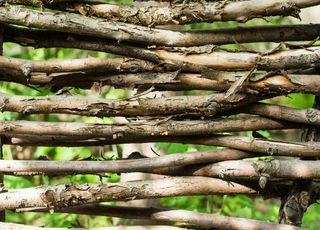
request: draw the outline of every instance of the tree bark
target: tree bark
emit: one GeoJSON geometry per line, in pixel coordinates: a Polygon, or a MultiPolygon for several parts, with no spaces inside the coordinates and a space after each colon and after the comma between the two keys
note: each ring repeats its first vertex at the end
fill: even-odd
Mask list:
{"type": "MultiPolygon", "coordinates": [[[[109,21],[105,19],[96,18],[94,19],[89,17],[72,14],[32,10],[19,6],[8,5],[0,7],[0,22],[14,24],[24,26],[50,30],[60,32],[66,32],[76,34],[112,39],[118,42],[133,42],[143,44],[166,46],[197,46],[207,44],[209,43],[207,41],[203,42],[200,36],[196,39],[191,39],[188,33],[185,34],[181,32],[157,29],[147,29],[146,27],[113,21],[109,21]]],[[[275,1],[278,8],[279,7],[286,10],[286,6],[292,9],[292,5],[279,3],[279,0],[271,1],[266,0],[265,2],[271,2],[273,5],[275,1]]],[[[272,12],[272,9],[267,11],[263,10],[262,12],[272,12]]],[[[252,12],[242,10],[240,12],[252,12]]],[[[256,8],[255,4],[250,6],[256,8]]],[[[318,5],[319,1],[320,0],[316,0],[318,5]]],[[[235,8],[231,10],[235,12],[235,8]]]]}
{"type": "MultiPolygon", "coordinates": [[[[105,205],[83,205],[78,207],[66,208],[55,210],[55,212],[68,213],[72,213],[89,215],[110,216],[123,218],[146,219],[150,219],[160,221],[179,222],[191,224],[204,228],[208,228],[236,230],[263,230],[267,229],[288,230],[298,230],[298,227],[282,225],[278,225],[273,223],[247,219],[243,218],[230,217],[214,214],[206,214],[183,210],[178,210],[162,209],[152,208],[130,207],[113,206],[105,205]]],[[[34,209],[23,209],[17,211],[46,212],[50,209],[42,208],[36,208],[34,209]]]]}
{"type": "Polygon", "coordinates": [[[175,121],[168,120],[168,118],[152,122],[133,122],[125,124],[87,124],[71,122],[48,122],[16,121],[0,121],[0,135],[8,135],[19,136],[24,135],[47,136],[66,136],[75,137],[80,139],[101,138],[108,140],[116,141],[118,139],[124,140],[128,138],[139,138],[158,137],[165,136],[169,137],[180,136],[208,135],[223,132],[253,131],[263,129],[267,130],[296,128],[300,126],[296,124],[265,118],[256,117],[249,117],[245,118],[205,120],[175,121]]]}
{"type": "Polygon", "coordinates": [[[142,199],[181,196],[203,195],[218,194],[234,194],[263,195],[272,194],[277,196],[281,195],[281,186],[269,186],[263,191],[256,186],[250,185],[250,187],[234,182],[230,182],[218,179],[203,177],[192,177],[183,177],[159,179],[157,180],[136,181],[124,183],[102,184],[64,184],[53,186],[41,186],[34,188],[30,188],[11,190],[6,192],[0,193],[0,210],[10,210],[22,208],[47,207],[51,209],[75,206],[99,202],[142,199]]]}
{"type": "Polygon", "coordinates": [[[32,226],[24,225],[20,224],[4,223],[0,223],[0,225],[1,229],[6,230],[134,230],[138,229],[145,230],[182,230],[186,228],[175,227],[173,226],[166,226],[162,225],[156,226],[128,226],[108,227],[86,228],[72,228],[74,227],[68,228],[48,228],[32,226]]]}
{"type": "Polygon", "coordinates": [[[196,152],[181,154],[175,154],[149,158],[135,159],[127,159],[112,161],[114,160],[106,161],[60,161],[45,161],[3,160],[0,161],[0,172],[21,175],[29,173],[33,174],[36,173],[42,173],[51,175],[58,174],[56,175],[62,174],[87,173],[91,174],[110,172],[118,173],[139,172],[151,172],[155,169],[174,167],[179,167],[188,165],[206,163],[223,161],[228,160],[234,160],[259,156],[260,154],[251,153],[230,149],[221,149],[223,150],[218,150],[203,152],[196,152]]]}
{"type": "MultiPolygon", "coordinates": [[[[184,24],[202,22],[227,21],[234,21],[245,22],[251,19],[269,16],[274,16],[278,15],[299,17],[300,9],[320,4],[320,0],[287,0],[283,1],[277,0],[250,0],[252,1],[223,2],[209,2],[193,1],[185,3],[181,1],[181,3],[161,6],[149,6],[145,7],[125,6],[112,5],[108,4],[91,5],[79,3],[70,3],[51,6],[61,10],[65,10],[79,13],[83,15],[102,17],[110,20],[114,20],[136,24],[149,26],[175,24],[184,24]]],[[[34,4],[28,0],[9,0],[8,3],[14,3],[38,6],[38,3],[34,4]]]]}
{"type": "Polygon", "coordinates": [[[132,138],[113,140],[106,140],[102,138],[96,139],[92,138],[84,139],[80,139],[77,137],[69,137],[65,136],[61,137],[52,136],[46,137],[11,137],[7,135],[4,140],[4,144],[27,146],[74,146],[101,146],[110,144],[131,143],[164,142],[192,144],[214,146],[222,146],[250,152],[259,153],[266,155],[273,156],[309,157],[319,157],[320,149],[320,145],[316,143],[290,142],[271,141],[266,139],[237,136],[209,135],[202,135],[201,137],[189,136],[184,136],[170,137],[166,136],[137,138],[132,137],[132,138]]]}
{"type": "Polygon", "coordinates": [[[85,116],[96,116],[100,117],[111,116],[125,116],[129,117],[138,116],[157,116],[153,118],[159,118],[163,115],[190,116],[212,117],[219,113],[224,112],[263,98],[244,94],[235,94],[232,100],[226,99],[224,94],[217,94],[197,96],[179,96],[156,98],[142,98],[125,100],[107,99],[96,99],[91,97],[58,95],[41,97],[21,96],[17,96],[0,93],[1,111],[6,111],[17,112],[25,114],[37,114],[41,113],[45,114],[54,113],[58,113],[73,114],[85,116]]]}

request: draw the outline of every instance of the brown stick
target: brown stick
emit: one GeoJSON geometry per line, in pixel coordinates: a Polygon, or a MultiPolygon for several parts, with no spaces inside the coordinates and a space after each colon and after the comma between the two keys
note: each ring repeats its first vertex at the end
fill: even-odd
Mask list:
{"type": "MultiPolygon", "coordinates": [[[[245,72],[225,72],[212,70],[201,74],[179,73],[175,72],[157,73],[150,73],[120,74],[114,75],[78,73],[68,73],[49,75],[39,74],[28,76],[24,76],[22,72],[4,71],[0,72],[0,79],[3,81],[16,82],[25,85],[33,84],[48,87],[55,91],[64,87],[68,86],[87,89],[92,87],[110,85],[119,88],[137,88],[142,90],[146,90],[153,87],[157,90],[168,90],[172,91],[185,90],[209,90],[224,91],[230,88],[231,85],[238,80],[238,78],[248,73],[245,72]]],[[[259,93],[266,94],[273,94],[280,95],[297,92],[302,93],[320,94],[318,83],[320,80],[320,75],[302,75],[290,74],[284,75],[276,74],[268,76],[257,75],[243,84],[240,91],[250,94],[255,94],[259,93]]]]}
{"type": "Polygon", "coordinates": [[[155,115],[159,116],[164,115],[185,115],[192,116],[211,117],[219,113],[224,112],[249,103],[258,100],[255,96],[243,94],[239,94],[235,95],[232,101],[226,99],[224,94],[217,94],[198,96],[179,96],[154,99],[149,98],[145,98],[126,100],[98,99],[81,96],[45,96],[41,97],[17,96],[0,93],[1,111],[6,111],[17,112],[25,114],[35,114],[44,113],[42,114],[57,113],[74,114],[86,116],[144,116],[155,115]]]}
{"type": "Polygon", "coordinates": [[[48,228],[32,226],[24,225],[20,224],[4,223],[0,223],[0,225],[1,229],[8,230],[134,230],[138,229],[145,230],[182,230],[186,228],[184,228],[169,226],[162,225],[156,226],[128,226],[108,227],[88,228],[72,228],[74,227],[68,228],[48,228]]]}
{"type": "Polygon", "coordinates": [[[52,175],[75,174],[97,174],[111,172],[115,173],[144,172],[168,175],[199,176],[238,180],[243,179],[256,180],[265,175],[272,179],[277,179],[281,178],[288,179],[320,179],[319,162],[315,161],[293,160],[268,160],[264,161],[230,160],[228,159],[239,159],[258,156],[258,154],[249,153],[233,150],[224,150],[208,153],[191,153],[197,156],[193,156],[184,153],[182,157],[174,156],[145,159],[109,161],[69,161],[65,162],[51,161],[47,162],[30,160],[26,161],[9,160],[5,160],[0,161],[1,168],[0,172],[17,175],[35,175],[39,174],[52,175]],[[220,160],[226,160],[218,163],[202,164],[220,160]],[[212,154],[220,154],[227,154],[220,158],[212,154]],[[156,163],[151,162],[156,160],[156,163]]]}
{"type": "Polygon", "coordinates": [[[249,187],[237,183],[206,177],[196,177],[186,177],[168,178],[155,180],[135,181],[124,183],[102,184],[64,184],[53,186],[41,186],[34,188],[30,188],[11,190],[6,192],[0,193],[0,210],[25,208],[46,207],[53,209],[67,207],[106,201],[112,201],[155,198],[179,196],[205,195],[214,194],[242,194],[255,195],[272,194],[277,196],[281,195],[281,188],[272,186],[266,188],[266,190],[262,190],[252,185],[249,187]]]}
{"type": "Polygon", "coordinates": [[[271,55],[266,55],[254,53],[232,53],[214,52],[207,54],[196,54],[190,55],[165,51],[149,50],[124,44],[120,46],[116,42],[111,43],[99,38],[91,38],[63,33],[53,33],[29,30],[17,29],[13,27],[6,27],[5,41],[16,42],[23,45],[28,45],[47,48],[52,47],[56,47],[75,48],[107,52],[152,61],[158,63],[165,62],[169,65],[173,65],[173,70],[181,69],[186,71],[199,72],[206,71],[205,66],[220,69],[252,69],[256,64],[259,69],[296,69],[312,67],[318,63],[318,56],[319,48],[313,48],[281,52],[271,55]]]}
{"type": "Polygon", "coordinates": [[[203,135],[200,137],[192,137],[188,136],[172,137],[163,136],[155,137],[150,136],[142,138],[132,138],[113,140],[105,139],[101,138],[97,139],[92,138],[86,139],[80,139],[76,137],[66,137],[68,136],[60,137],[14,137],[6,136],[5,144],[15,145],[30,146],[99,146],[111,144],[130,143],[163,142],[195,144],[213,146],[223,146],[246,151],[259,153],[267,155],[301,157],[320,157],[320,145],[316,143],[281,142],[277,141],[271,141],[264,139],[252,138],[237,136],[223,136],[203,135]]]}
{"type": "Polygon", "coordinates": [[[320,125],[320,111],[316,109],[311,108],[307,109],[297,109],[284,106],[275,105],[260,103],[256,104],[253,104],[244,108],[242,108],[238,111],[242,112],[259,115],[266,117],[283,120],[294,122],[311,125],[320,125]]]}
{"type": "Polygon", "coordinates": [[[264,118],[256,117],[246,117],[248,118],[228,119],[202,120],[180,121],[171,121],[167,119],[153,122],[135,122],[124,124],[87,124],[68,122],[43,122],[21,121],[0,121],[0,135],[11,135],[18,136],[22,135],[57,136],[55,137],[64,136],[76,137],[81,139],[100,138],[104,138],[107,140],[116,142],[117,139],[138,138],[158,137],[165,136],[170,137],[179,136],[208,135],[220,132],[254,131],[263,129],[267,130],[274,129],[286,129],[299,127],[296,124],[264,118]]]}
{"type": "MultiPolygon", "coordinates": [[[[234,21],[245,22],[253,18],[278,15],[299,17],[300,9],[320,4],[320,0],[288,0],[284,1],[276,0],[253,0],[249,1],[228,2],[223,4],[219,2],[206,2],[192,1],[185,4],[166,4],[163,6],[149,6],[145,7],[125,6],[112,5],[108,4],[90,5],[78,3],[52,6],[55,8],[80,13],[83,15],[92,15],[109,19],[141,25],[153,26],[155,25],[178,24],[184,24],[202,22],[227,21],[233,20],[234,21]]],[[[30,4],[33,5],[32,2],[24,0],[9,0],[8,3],[30,4]]]]}
{"type": "Polygon", "coordinates": [[[234,160],[258,156],[260,154],[248,153],[237,150],[227,149],[219,150],[201,152],[196,152],[181,154],[176,154],[168,155],[152,158],[134,159],[130,159],[111,161],[49,161],[45,162],[43,161],[3,160],[0,161],[0,172],[20,175],[31,173],[31,174],[38,173],[42,173],[50,175],[71,174],[77,173],[79,174],[84,173],[93,174],[109,172],[119,173],[136,172],[150,172],[160,168],[177,167],[189,165],[229,160],[234,160]]]}
{"type": "MultiPolygon", "coordinates": [[[[4,28],[3,24],[0,24],[0,55],[3,55],[3,48],[4,32],[4,28]]],[[[3,138],[4,137],[0,136],[0,160],[4,159],[3,158],[3,138]]],[[[4,174],[0,174],[0,188],[1,190],[4,186],[4,174]]],[[[1,222],[5,222],[5,212],[3,211],[4,212],[0,212],[0,220],[1,222]]]]}
{"type": "Polygon", "coordinates": [[[14,58],[0,57],[0,69],[8,71],[20,72],[27,77],[32,73],[39,72],[48,74],[53,73],[75,72],[106,73],[117,73],[128,72],[130,73],[154,71],[161,71],[161,67],[154,64],[150,62],[135,59],[121,58],[114,58],[110,59],[106,58],[91,58],[77,59],[58,61],[34,61],[23,59],[14,58]]]}
{"type": "Polygon", "coordinates": [[[241,160],[232,160],[230,161],[224,161],[216,163],[203,165],[191,165],[182,167],[162,168],[151,170],[148,172],[170,175],[179,175],[202,176],[229,179],[251,179],[255,180],[267,175],[271,179],[277,179],[281,178],[298,180],[299,179],[320,179],[319,161],[291,160],[267,160],[263,161],[241,160]]]}
{"type": "MultiPolygon", "coordinates": [[[[134,42],[144,44],[170,46],[196,46],[211,43],[204,42],[198,37],[195,39],[189,39],[191,37],[181,32],[157,29],[148,29],[145,27],[113,21],[106,21],[105,19],[93,18],[72,14],[51,12],[39,11],[33,10],[18,6],[7,5],[0,8],[0,22],[13,24],[43,29],[51,30],[59,32],[66,32],[75,34],[99,37],[112,39],[121,42],[125,41],[130,42],[134,42]],[[26,16],[28,20],[25,20],[26,16]]],[[[276,0],[278,7],[283,8],[283,5],[278,3],[278,0],[276,0]]],[[[270,12],[273,10],[267,11],[263,10],[262,12],[270,12]]],[[[320,0],[312,0],[318,2],[320,0]]],[[[241,11],[245,13],[249,11],[241,11]]]]}
{"type": "MultiPolygon", "coordinates": [[[[101,205],[83,205],[78,207],[58,209],[54,212],[68,213],[72,213],[90,215],[109,216],[130,219],[150,219],[160,221],[179,222],[193,224],[205,228],[222,228],[232,230],[263,230],[267,229],[286,230],[297,230],[301,228],[291,226],[279,225],[272,223],[242,218],[230,217],[214,214],[206,214],[183,210],[176,210],[152,208],[130,207],[126,207],[105,205],[101,205]]],[[[23,209],[17,211],[46,212],[50,209],[42,208],[36,208],[34,209],[23,209]]]]}

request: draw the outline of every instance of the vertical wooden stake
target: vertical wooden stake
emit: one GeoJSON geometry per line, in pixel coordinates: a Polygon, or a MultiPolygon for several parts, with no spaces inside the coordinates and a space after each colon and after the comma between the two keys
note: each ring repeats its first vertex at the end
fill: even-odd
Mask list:
{"type": "MultiPolygon", "coordinates": [[[[3,137],[0,136],[0,160],[3,159],[3,137]]],[[[0,222],[5,222],[5,211],[1,211],[0,214],[0,222]]],[[[0,186],[3,187],[4,187],[4,175],[2,174],[0,174],[0,186]]],[[[1,187],[0,189],[1,191],[1,187]]]]}
{"type": "MultiPolygon", "coordinates": [[[[0,24],[0,54],[2,57],[3,53],[3,40],[4,28],[2,24],[0,24]]],[[[4,137],[0,136],[0,160],[4,159],[3,158],[3,138],[4,137]]],[[[5,222],[5,211],[1,211],[3,212],[0,212],[0,220],[1,222],[5,222]]],[[[1,187],[4,187],[4,175],[2,174],[0,174],[0,183],[1,187]]]]}

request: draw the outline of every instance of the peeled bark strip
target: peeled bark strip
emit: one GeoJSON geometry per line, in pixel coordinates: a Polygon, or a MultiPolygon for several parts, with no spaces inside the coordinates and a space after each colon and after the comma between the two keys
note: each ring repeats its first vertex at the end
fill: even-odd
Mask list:
{"type": "MultiPolygon", "coordinates": [[[[123,183],[101,184],[65,184],[53,186],[41,186],[33,188],[18,189],[0,193],[0,210],[12,210],[22,208],[47,207],[51,209],[75,206],[106,201],[113,201],[141,199],[181,196],[203,195],[216,194],[263,194],[267,193],[274,194],[276,188],[269,187],[264,191],[258,190],[236,183],[225,181],[218,179],[202,177],[179,177],[177,178],[168,178],[155,180],[137,181],[123,183]]],[[[278,192],[277,196],[282,193],[278,192]]]]}
{"type": "Polygon", "coordinates": [[[0,121],[0,135],[8,135],[19,136],[23,135],[44,136],[66,136],[75,137],[80,139],[101,138],[107,140],[116,142],[117,139],[121,140],[140,138],[146,138],[146,142],[148,137],[158,137],[165,136],[170,137],[179,136],[208,135],[220,132],[225,132],[252,131],[264,129],[266,130],[275,129],[286,129],[299,127],[298,125],[291,123],[259,117],[245,117],[247,118],[229,119],[199,120],[181,121],[172,121],[167,118],[153,122],[146,122],[142,121],[123,124],[87,124],[71,122],[49,122],[17,121],[0,121]]]}
{"type": "Polygon", "coordinates": [[[155,115],[159,116],[164,115],[181,115],[211,117],[219,113],[224,112],[249,103],[258,100],[255,96],[243,94],[236,94],[231,101],[226,99],[223,94],[217,94],[197,96],[180,96],[156,98],[142,98],[126,100],[106,99],[100,99],[84,96],[67,96],[63,95],[59,96],[45,96],[41,97],[21,96],[17,96],[0,93],[0,111],[6,111],[17,112],[25,114],[41,114],[57,113],[72,114],[86,116],[96,116],[100,117],[109,116],[144,116],[155,115]]]}
{"type": "Polygon", "coordinates": [[[9,173],[17,175],[21,174],[21,175],[30,173],[33,174],[42,173],[50,175],[69,174],[82,173],[93,174],[111,172],[117,173],[140,172],[152,172],[154,169],[172,167],[177,167],[189,165],[229,160],[234,160],[259,156],[259,154],[249,153],[237,150],[227,149],[221,149],[223,150],[218,150],[202,152],[196,152],[181,154],[175,154],[162,156],[153,158],[131,159],[103,161],[45,161],[47,162],[32,160],[34,161],[14,160],[0,160],[0,173],[9,173]]]}
{"type": "MultiPolygon", "coordinates": [[[[272,223],[242,218],[230,217],[214,214],[215,215],[182,210],[176,210],[152,208],[130,207],[103,205],[96,204],[98,205],[84,205],[77,207],[59,209],[53,211],[63,213],[72,213],[89,215],[108,216],[130,219],[150,219],[160,221],[181,222],[191,224],[205,228],[222,228],[230,230],[263,230],[267,229],[286,230],[297,230],[301,228],[292,226],[280,225],[272,223]]],[[[42,208],[36,208],[34,209],[23,209],[20,211],[43,212],[48,212],[50,209],[42,208]]]]}
{"type": "Polygon", "coordinates": [[[144,230],[182,230],[186,228],[175,227],[173,226],[166,226],[162,225],[156,226],[127,226],[107,227],[85,228],[75,228],[71,227],[65,228],[48,228],[32,226],[24,225],[20,224],[4,223],[0,223],[0,228],[4,230],[135,230],[139,229],[144,230]]]}
{"type": "MultiPolygon", "coordinates": [[[[158,6],[139,7],[131,6],[122,6],[106,4],[92,5],[78,3],[53,6],[59,9],[80,13],[84,15],[92,15],[109,19],[141,25],[152,26],[156,25],[179,24],[184,24],[202,22],[227,21],[234,21],[245,22],[251,19],[269,16],[274,16],[278,15],[299,17],[300,9],[320,4],[320,0],[287,0],[283,1],[277,0],[250,0],[252,1],[224,2],[205,2],[199,1],[181,2],[177,4],[166,4],[158,6]]],[[[21,0],[9,0],[8,3],[33,4],[29,1],[21,0]]]]}

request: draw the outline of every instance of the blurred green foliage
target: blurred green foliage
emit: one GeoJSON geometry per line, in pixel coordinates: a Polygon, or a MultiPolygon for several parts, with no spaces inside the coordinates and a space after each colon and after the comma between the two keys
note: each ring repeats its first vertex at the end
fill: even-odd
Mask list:
{"type": "MultiPolygon", "coordinates": [[[[162,205],[166,207],[191,210],[210,213],[219,213],[224,215],[251,218],[260,220],[273,221],[277,220],[279,204],[279,200],[264,200],[260,198],[251,198],[243,195],[233,196],[202,196],[167,198],[161,199],[162,205]]],[[[101,161],[102,156],[112,159],[117,158],[119,154],[113,151],[116,149],[121,152],[121,146],[117,148],[110,146],[92,148],[79,147],[75,148],[55,147],[24,148],[5,146],[4,151],[5,159],[46,159],[63,161],[90,158],[101,161]]],[[[7,210],[5,219],[9,222],[29,224],[50,227],[65,227],[80,226],[89,227],[108,226],[114,224],[114,218],[86,216],[71,214],[15,213],[7,210]]],[[[33,60],[61,60],[88,57],[113,57],[113,55],[103,53],[66,49],[36,49],[19,46],[15,44],[7,43],[4,47],[4,56],[9,57],[21,58],[33,60]]],[[[94,175],[72,175],[63,177],[33,176],[5,176],[5,186],[11,189],[37,186],[42,184],[49,185],[72,182],[84,183],[117,182],[121,178],[116,174],[107,174],[105,178],[94,175]]],[[[27,115],[5,112],[0,114],[0,120],[19,120],[23,119],[32,120],[89,122],[112,123],[114,118],[103,118],[56,115],[27,115]]],[[[289,19],[283,19],[279,17],[272,17],[266,21],[262,19],[252,20],[244,24],[232,22],[219,22],[210,24],[206,23],[187,25],[184,29],[207,29],[270,24],[290,23],[289,19]]],[[[294,94],[284,97],[279,97],[269,100],[273,103],[287,105],[298,108],[310,108],[313,103],[313,95],[294,94]]],[[[5,93],[20,95],[48,95],[52,94],[49,89],[42,89],[36,90],[12,83],[0,82],[0,89],[5,93]]],[[[184,144],[158,143],[156,147],[163,150],[168,154],[210,150],[218,148],[213,146],[197,146],[184,144]]],[[[313,229],[320,229],[320,205],[313,205],[305,215],[302,227],[313,229]]],[[[129,92],[110,87],[102,94],[96,96],[107,98],[125,98],[129,92]]],[[[247,44],[248,47],[256,49],[269,49],[275,44],[247,44]]],[[[93,93],[87,90],[74,89],[70,92],[74,94],[88,95],[93,93]]],[[[272,139],[272,135],[264,130],[260,133],[267,138],[272,139]]],[[[238,50],[239,46],[235,44],[226,47],[238,50]]],[[[185,94],[195,94],[200,92],[193,91],[185,94]]],[[[251,136],[251,132],[247,132],[247,136],[251,136]]]]}

